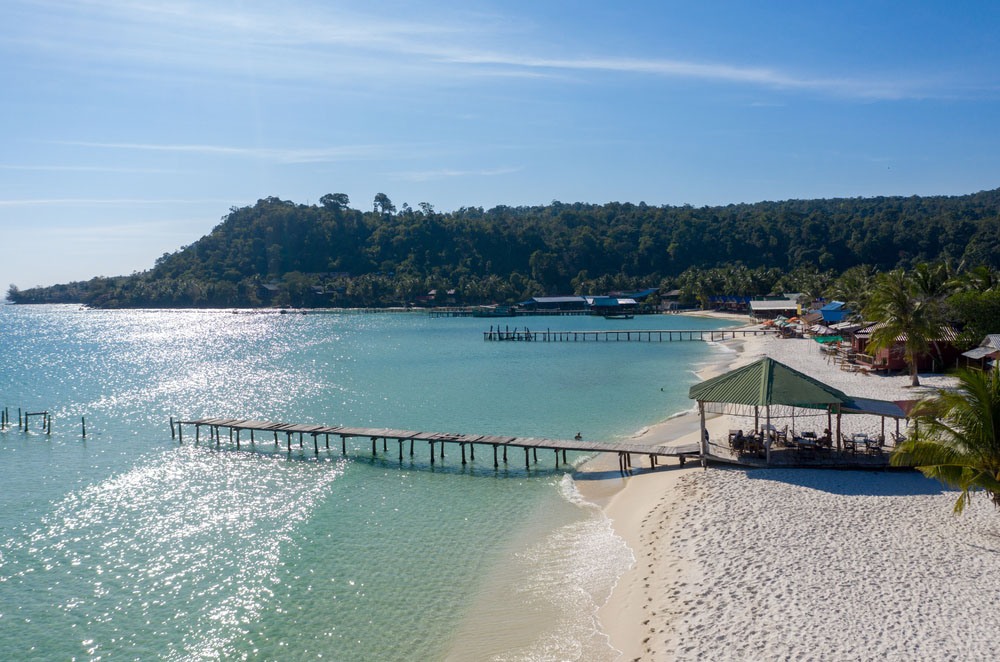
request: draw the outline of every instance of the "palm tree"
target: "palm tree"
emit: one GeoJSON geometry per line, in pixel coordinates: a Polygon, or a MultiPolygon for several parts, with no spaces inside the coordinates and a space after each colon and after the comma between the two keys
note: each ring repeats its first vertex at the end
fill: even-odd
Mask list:
{"type": "Polygon", "coordinates": [[[918,287],[901,268],[876,276],[864,314],[865,318],[881,324],[872,332],[868,347],[875,352],[884,349],[894,350],[900,338],[903,343],[902,350],[910,367],[911,387],[919,386],[918,359],[928,352],[932,342],[942,337],[944,326],[939,298],[925,298],[921,294],[918,287]]]}
{"type": "Polygon", "coordinates": [[[959,387],[954,391],[940,389],[936,395],[921,402],[915,411],[919,432],[915,437],[901,444],[891,458],[893,466],[914,466],[926,476],[937,479],[947,486],[962,490],[953,510],[959,514],[970,501],[972,493],[981,490],[987,492],[996,507],[1000,507],[1000,370],[995,368],[986,372],[962,369],[958,373],[959,387]]]}

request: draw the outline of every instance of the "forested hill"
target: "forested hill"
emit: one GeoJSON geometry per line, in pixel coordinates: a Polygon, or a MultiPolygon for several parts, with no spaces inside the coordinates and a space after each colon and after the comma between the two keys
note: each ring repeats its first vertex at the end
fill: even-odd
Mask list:
{"type": "Polygon", "coordinates": [[[1000,265],[1000,193],[999,189],[955,197],[890,197],[784,201],[696,208],[623,203],[597,205],[577,203],[526,207],[464,208],[442,215],[423,202],[418,210],[405,205],[398,213],[388,198],[380,193],[371,212],[351,209],[346,194],[326,194],[319,205],[303,205],[270,197],[244,208],[234,208],[210,234],[174,253],[163,255],[148,272],[22,291],[12,286],[8,296],[18,303],[71,301],[109,307],[308,305],[403,305],[433,289],[443,292],[454,288],[457,302],[510,301],[545,293],[587,293],[649,285],[669,288],[688,281],[693,270],[723,266],[764,267],[785,272],[838,272],[862,263],[885,269],[947,258],[972,264],[1000,265]]]}

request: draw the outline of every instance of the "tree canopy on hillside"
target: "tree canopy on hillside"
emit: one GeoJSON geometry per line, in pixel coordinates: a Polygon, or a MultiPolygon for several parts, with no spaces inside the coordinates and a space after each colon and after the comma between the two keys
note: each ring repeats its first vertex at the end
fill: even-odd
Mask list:
{"type": "Polygon", "coordinates": [[[793,273],[800,273],[799,286],[822,290],[842,271],[861,265],[879,272],[942,260],[963,261],[970,265],[1000,266],[1000,189],[962,196],[888,197],[788,201],[704,207],[611,203],[601,205],[557,202],[542,206],[464,207],[449,213],[437,213],[429,202],[397,209],[384,193],[377,195],[370,213],[350,208],[347,194],[323,194],[318,205],[305,205],[269,196],[248,207],[234,208],[210,234],[175,252],[163,255],[150,270],[129,276],[29,289],[12,288],[9,295],[15,302],[78,301],[96,306],[123,307],[302,305],[388,305],[408,302],[426,291],[456,289],[456,299],[469,303],[510,301],[546,293],[595,293],[648,285],[705,290],[705,270],[721,269],[727,276],[716,285],[755,294],[793,273]]]}

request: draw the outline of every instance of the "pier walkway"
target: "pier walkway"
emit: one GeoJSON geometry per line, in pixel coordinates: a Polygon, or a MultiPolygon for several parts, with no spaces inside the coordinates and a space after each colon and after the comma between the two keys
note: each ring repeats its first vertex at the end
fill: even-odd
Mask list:
{"type": "Polygon", "coordinates": [[[483,340],[488,341],[584,342],[648,342],[699,341],[719,341],[741,337],[774,334],[774,331],[760,328],[683,330],[672,329],[592,330],[565,331],[548,329],[539,331],[506,327],[502,329],[498,326],[495,331],[491,325],[490,331],[483,331],[483,340]]]}
{"type": "Polygon", "coordinates": [[[561,461],[566,464],[566,451],[601,452],[618,453],[620,471],[628,471],[632,465],[632,455],[648,456],[651,468],[656,466],[659,458],[678,457],[682,465],[687,459],[697,459],[699,455],[698,443],[680,446],[650,445],[523,437],[427,432],[392,429],[279,423],[257,420],[217,418],[204,418],[189,420],[175,420],[171,417],[171,435],[183,443],[183,425],[195,426],[195,440],[200,441],[201,427],[209,430],[209,439],[221,445],[222,437],[221,430],[226,428],[230,442],[240,449],[242,432],[249,431],[251,444],[260,443],[254,433],[271,433],[275,446],[280,443],[279,435],[284,434],[287,450],[291,450],[294,436],[298,435],[298,446],[303,448],[305,435],[311,435],[315,453],[330,449],[330,436],[340,437],[341,454],[347,455],[347,439],[352,438],[367,438],[371,440],[372,456],[377,454],[377,441],[382,439],[382,452],[388,452],[388,439],[398,441],[399,460],[403,459],[405,442],[409,442],[408,454],[414,456],[414,441],[428,442],[430,463],[435,464],[435,444],[440,458],[444,458],[444,444],[457,444],[460,448],[462,465],[475,460],[476,445],[492,448],[493,466],[498,469],[500,461],[507,462],[509,448],[523,448],[526,468],[530,468],[531,459],[538,461],[538,450],[554,451],[556,469],[561,461]]]}

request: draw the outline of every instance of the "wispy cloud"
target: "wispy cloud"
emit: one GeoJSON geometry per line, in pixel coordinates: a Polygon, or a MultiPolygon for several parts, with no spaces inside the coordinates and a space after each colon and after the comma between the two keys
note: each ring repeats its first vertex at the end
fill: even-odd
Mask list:
{"type": "Polygon", "coordinates": [[[351,145],[317,148],[288,148],[246,147],[200,144],[164,144],[75,141],[52,141],[56,144],[109,149],[198,154],[208,156],[227,156],[251,158],[280,163],[317,163],[349,160],[381,158],[393,154],[397,154],[399,150],[412,146],[392,145],[351,145]]]}
{"type": "MultiPolygon", "coordinates": [[[[499,77],[549,77],[570,72],[587,73],[610,72],[810,92],[862,99],[893,99],[950,96],[957,80],[923,79],[909,73],[878,79],[850,72],[837,76],[799,70],[791,66],[708,61],[697,58],[617,57],[599,53],[561,54],[558,42],[516,50],[489,44],[516,44],[527,30],[512,21],[479,17],[462,20],[428,15],[417,19],[358,14],[338,8],[292,4],[276,9],[265,4],[245,3],[237,13],[196,3],[164,2],[119,2],[112,0],[49,0],[48,7],[64,15],[54,28],[4,34],[6,40],[23,48],[80,54],[98,62],[117,58],[124,73],[138,63],[155,64],[159,75],[164,70],[214,72],[286,80],[294,78],[330,85],[331,81],[382,84],[391,79],[452,79],[471,75],[499,77]],[[107,39],[113,40],[115,48],[107,48],[107,39]]],[[[24,3],[26,13],[38,3],[24,3]]]]}
{"type": "Polygon", "coordinates": [[[450,62],[478,65],[498,65],[523,67],[531,69],[590,71],[641,74],[672,78],[681,78],[762,86],[779,89],[806,89],[852,96],[875,98],[901,98],[915,93],[906,83],[845,77],[835,78],[797,75],[773,68],[735,65],[730,64],[651,58],[616,58],[583,56],[575,58],[551,58],[503,53],[486,53],[474,51],[458,51],[442,58],[450,62]]]}
{"type": "Polygon", "coordinates": [[[469,170],[447,169],[417,171],[393,173],[390,176],[401,180],[412,181],[423,181],[459,177],[484,177],[504,175],[516,172],[522,170],[521,166],[512,168],[502,168],[482,170],[469,170]]]}

